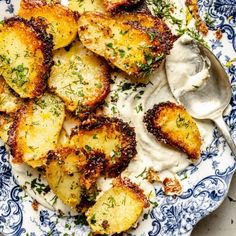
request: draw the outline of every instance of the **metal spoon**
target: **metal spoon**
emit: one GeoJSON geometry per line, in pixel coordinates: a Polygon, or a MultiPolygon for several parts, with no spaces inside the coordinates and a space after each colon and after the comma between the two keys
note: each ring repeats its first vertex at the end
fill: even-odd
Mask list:
{"type": "MultiPolygon", "coordinates": [[[[215,122],[219,130],[221,131],[233,153],[236,157],[236,146],[230,134],[227,126],[223,119],[223,113],[227,106],[229,105],[232,94],[231,85],[228,77],[223,67],[219,61],[211,51],[207,48],[199,43],[197,43],[199,48],[202,55],[206,56],[209,60],[211,64],[209,71],[210,76],[204,84],[204,85],[195,90],[189,91],[182,94],[177,98],[184,106],[189,113],[196,119],[209,119],[215,122]]],[[[171,84],[169,83],[169,84],[171,88],[171,84]]]]}

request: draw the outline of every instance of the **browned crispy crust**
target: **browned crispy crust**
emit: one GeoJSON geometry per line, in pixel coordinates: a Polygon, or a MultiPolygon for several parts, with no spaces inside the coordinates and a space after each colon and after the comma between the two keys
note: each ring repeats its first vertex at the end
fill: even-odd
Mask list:
{"type": "Polygon", "coordinates": [[[180,195],[182,193],[182,189],[183,190],[179,180],[176,178],[170,178],[166,177],[163,181],[163,187],[164,193],[168,195],[171,194],[180,195]]]}
{"type": "Polygon", "coordinates": [[[135,5],[139,2],[141,1],[139,0],[120,0],[114,3],[112,1],[108,0],[104,0],[104,3],[106,11],[112,12],[113,11],[117,10],[121,7],[126,7],[135,5]]]}
{"type": "MultiPolygon", "coordinates": [[[[157,47],[156,50],[165,55],[169,54],[171,49],[173,46],[173,44],[177,38],[177,36],[173,35],[171,31],[163,19],[154,16],[150,13],[144,12],[137,12],[133,13],[123,12],[122,13],[116,14],[114,17],[118,20],[135,28],[148,34],[157,47]]],[[[158,68],[164,59],[166,57],[163,57],[162,60],[159,60],[154,63],[153,64],[153,69],[158,68]]]]}
{"type": "Polygon", "coordinates": [[[148,131],[154,135],[157,139],[158,140],[168,144],[177,148],[186,153],[190,159],[194,161],[199,159],[200,155],[200,146],[198,150],[189,150],[186,146],[184,142],[179,140],[170,138],[168,134],[162,132],[162,127],[155,122],[158,118],[162,111],[167,108],[173,109],[180,109],[186,112],[185,108],[183,106],[170,102],[162,102],[164,103],[157,104],[151,109],[148,110],[145,115],[143,120],[145,124],[148,131]]]}
{"type": "Polygon", "coordinates": [[[91,110],[94,110],[103,103],[105,99],[110,92],[110,84],[111,78],[110,67],[102,57],[101,59],[102,61],[104,66],[103,71],[104,80],[103,81],[104,89],[97,99],[88,103],[89,108],[90,107],[95,107],[91,110]]]}
{"type": "MultiPolygon", "coordinates": [[[[22,119],[24,119],[24,117],[29,109],[30,103],[28,102],[20,108],[15,114],[15,115],[13,123],[10,128],[9,133],[8,139],[7,143],[10,148],[11,155],[13,156],[13,160],[12,158],[13,163],[23,163],[23,158],[22,160],[23,154],[20,150],[19,144],[17,141],[17,139],[19,131],[18,127],[22,119]]],[[[31,105],[32,107],[32,104],[31,105]]]]}
{"type": "Polygon", "coordinates": [[[63,14],[66,14],[67,16],[71,16],[76,20],[78,20],[79,16],[79,13],[74,11],[72,11],[68,8],[67,8],[62,5],[61,6],[60,0],[56,0],[51,2],[52,3],[47,3],[47,1],[43,0],[21,0],[20,6],[24,11],[29,12],[34,9],[37,8],[39,8],[47,5],[50,6],[54,5],[55,6],[59,7],[63,12],[63,14]],[[67,10],[65,11],[62,10],[67,10]]]}
{"type": "MultiPolygon", "coordinates": [[[[110,127],[114,125],[116,130],[120,133],[122,142],[121,145],[121,153],[120,157],[116,159],[115,163],[111,163],[111,157],[106,156],[105,166],[104,171],[106,176],[111,177],[117,177],[128,165],[131,159],[134,158],[137,153],[136,148],[136,141],[134,128],[130,127],[128,123],[124,122],[120,119],[116,118],[112,118],[100,116],[94,117],[96,116],[92,117],[91,117],[87,120],[83,121],[81,125],[78,127],[73,129],[71,134],[71,138],[72,137],[79,134],[80,135],[84,135],[82,134],[87,132],[85,131],[90,131],[101,128],[101,127],[105,126],[110,127]]],[[[103,150],[98,150],[96,151],[100,152],[103,150]]]]}
{"type": "Polygon", "coordinates": [[[70,154],[75,152],[75,149],[68,147],[62,147],[64,148],[60,148],[56,150],[50,150],[47,155],[46,164],[47,165],[49,165],[52,161],[56,160],[62,163],[63,163],[65,158],[70,154]]]}
{"type": "Polygon", "coordinates": [[[209,30],[208,29],[208,28],[206,24],[201,18],[199,14],[198,1],[196,0],[186,0],[185,3],[193,17],[196,21],[196,27],[200,33],[201,32],[204,35],[206,36],[207,35],[209,30]]]}
{"type": "Polygon", "coordinates": [[[26,27],[30,29],[31,33],[35,39],[35,42],[34,42],[37,46],[37,50],[39,50],[43,53],[43,57],[44,57],[43,63],[40,67],[40,72],[38,75],[37,82],[34,89],[31,93],[29,97],[34,98],[32,97],[36,97],[40,95],[45,91],[47,83],[46,82],[50,74],[51,68],[53,64],[52,48],[53,48],[52,36],[47,34],[46,31],[46,26],[44,21],[40,19],[33,19],[33,18],[29,21],[28,21],[23,18],[17,16],[7,19],[5,22],[6,27],[14,28],[15,27],[26,27]],[[37,45],[36,43],[38,40],[37,45]],[[21,25],[23,24],[24,26],[21,25]]]}
{"type": "Polygon", "coordinates": [[[148,205],[150,205],[148,200],[144,193],[144,191],[136,184],[131,182],[129,178],[125,177],[121,178],[119,175],[113,182],[113,186],[119,187],[126,188],[130,190],[136,195],[138,199],[143,201],[145,209],[146,208],[150,206],[148,205]]]}
{"type": "Polygon", "coordinates": [[[80,181],[81,186],[88,190],[89,189],[90,189],[95,186],[96,181],[101,175],[104,170],[105,164],[105,155],[96,151],[87,152],[83,150],[77,149],[73,147],[64,147],[58,149],[49,151],[47,155],[47,158],[46,165],[48,165],[53,161],[57,161],[62,164],[64,163],[64,159],[69,155],[73,153],[77,155],[78,155],[78,162],[77,166],[79,171],[80,171],[80,178],[79,183],[80,181]]]}
{"type": "Polygon", "coordinates": [[[97,180],[102,174],[104,171],[106,161],[105,156],[103,153],[96,152],[92,151],[93,152],[84,152],[84,154],[86,157],[86,163],[85,165],[81,165],[81,178],[80,180],[82,185],[87,189],[91,189],[92,186],[94,186],[97,180]]]}

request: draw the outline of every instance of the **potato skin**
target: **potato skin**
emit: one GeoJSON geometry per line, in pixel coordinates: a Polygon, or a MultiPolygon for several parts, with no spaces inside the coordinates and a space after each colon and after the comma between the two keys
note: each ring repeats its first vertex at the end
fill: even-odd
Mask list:
{"type": "Polygon", "coordinates": [[[87,220],[90,226],[95,234],[111,234],[120,233],[125,231],[132,227],[132,226],[137,220],[142,212],[143,208],[150,206],[146,197],[141,189],[137,185],[133,183],[127,178],[121,179],[123,178],[119,177],[113,181],[113,187],[104,193],[90,209],[86,212],[87,220]]]}
{"type": "MultiPolygon", "coordinates": [[[[39,20],[32,19],[28,21],[20,17],[13,17],[5,20],[3,27],[0,28],[0,48],[3,47],[0,53],[3,53],[5,47],[4,45],[4,41],[9,39],[7,37],[11,32],[17,34],[18,40],[21,41],[22,45],[27,47],[28,53],[34,55],[30,57],[35,61],[30,66],[35,68],[28,68],[30,72],[27,78],[28,81],[22,86],[13,83],[12,79],[14,68],[11,68],[12,65],[6,65],[0,68],[0,72],[10,87],[23,98],[32,98],[36,97],[40,95],[45,91],[46,87],[46,81],[49,76],[51,68],[53,64],[52,57],[52,37],[46,33],[45,29],[45,25],[43,21],[39,20]],[[34,56],[40,56],[40,60],[39,58],[34,56]]],[[[2,58],[7,55],[2,54],[0,60],[4,61],[2,58]]],[[[17,60],[14,58],[9,58],[12,60],[17,60]]],[[[26,52],[18,52],[19,54],[26,52]]],[[[15,38],[11,40],[15,40],[15,38]]]]}
{"type": "Polygon", "coordinates": [[[111,177],[117,177],[128,165],[131,159],[134,158],[137,152],[136,149],[136,141],[134,129],[125,122],[117,118],[112,118],[99,116],[97,117],[92,117],[87,120],[83,121],[80,126],[72,130],[70,141],[70,145],[75,145],[80,148],[88,152],[92,151],[96,151],[100,153],[104,153],[106,158],[105,167],[104,171],[106,176],[111,177]]]}
{"type": "Polygon", "coordinates": [[[159,140],[172,146],[176,147],[187,154],[191,161],[195,161],[200,158],[201,148],[201,142],[202,144],[200,133],[197,126],[195,121],[192,118],[187,112],[183,106],[174,103],[168,102],[164,102],[153,106],[153,108],[148,110],[145,115],[144,120],[147,130],[155,136],[159,140]]]}
{"type": "Polygon", "coordinates": [[[77,22],[79,15],[68,8],[64,6],[57,2],[49,3],[45,1],[35,0],[21,0],[20,8],[18,14],[20,16],[27,19],[31,19],[31,17],[42,17],[47,20],[48,25],[47,32],[53,35],[54,50],[66,46],[74,40],[77,34],[77,22]]]}

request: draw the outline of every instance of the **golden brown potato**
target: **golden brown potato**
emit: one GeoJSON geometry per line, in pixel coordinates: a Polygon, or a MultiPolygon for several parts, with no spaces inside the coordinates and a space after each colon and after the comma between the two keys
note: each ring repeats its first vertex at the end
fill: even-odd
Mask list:
{"type": "Polygon", "coordinates": [[[176,103],[167,102],[166,103],[162,103],[155,105],[152,109],[148,110],[144,118],[144,121],[146,125],[147,129],[150,133],[154,134],[157,139],[180,149],[188,155],[190,159],[194,161],[199,159],[201,150],[201,136],[195,121],[191,117],[184,108],[183,106],[175,104],[176,103]]]}
{"type": "Polygon", "coordinates": [[[81,200],[82,190],[80,182],[80,172],[78,167],[79,165],[80,159],[83,154],[82,152],[78,153],[73,149],[69,148],[62,148],[55,151],[50,151],[47,156],[46,173],[46,178],[50,187],[57,196],[67,205],[76,210],[79,205],[81,200]]]}
{"type": "Polygon", "coordinates": [[[131,6],[136,4],[141,0],[104,0],[105,9],[108,11],[112,11],[116,10],[120,7],[124,7],[131,6]]]}
{"type": "Polygon", "coordinates": [[[23,161],[33,167],[33,168],[41,166],[45,163],[45,158],[48,151],[52,150],[56,147],[58,139],[63,122],[65,113],[64,109],[64,105],[62,101],[57,96],[46,93],[41,97],[34,100],[30,100],[18,111],[14,119],[14,123],[11,127],[9,134],[8,144],[10,147],[14,162],[21,162],[23,161]]]}
{"type": "Polygon", "coordinates": [[[4,143],[6,143],[8,139],[8,133],[13,122],[13,118],[10,116],[6,114],[2,113],[0,113],[0,137],[4,143]]]}
{"type": "Polygon", "coordinates": [[[90,51],[85,48],[78,40],[74,41],[68,50],[60,49],[54,52],[54,58],[55,64],[52,68],[51,75],[48,82],[49,88],[53,91],[64,101],[66,106],[68,110],[72,111],[76,111],[76,113],[79,113],[92,110],[104,101],[110,90],[110,75],[109,68],[106,62],[90,51]]]}
{"type": "MultiPolygon", "coordinates": [[[[156,37],[152,38],[145,28],[145,31],[138,24],[134,23],[125,22],[123,18],[121,19],[111,16],[107,16],[100,13],[88,12],[82,14],[78,22],[80,39],[84,46],[108,60],[109,62],[130,75],[137,76],[143,76],[150,73],[154,68],[159,66],[161,62],[164,58],[170,47],[162,47],[164,37],[165,38],[172,37],[169,30],[166,25],[164,32],[160,31],[156,37]]],[[[171,40],[165,42],[167,46],[171,40]]]]}
{"type": "Polygon", "coordinates": [[[4,112],[8,114],[10,113],[14,113],[15,112],[22,106],[23,102],[21,98],[15,94],[7,84],[3,78],[3,77],[0,76],[0,112],[4,112]]]}
{"type": "Polygon", "coordinates": [[[93,151],[105,154],[106,161],[105,166],[105,174],[110,177],[115,177],[119,175],[128,165],[130,161],[136,154],[136,142],[134,129],[132,128],[126,123],[119,119],[115,118],[98,117],[94,117],[80,125],[79,128],[73,130],[70,142],[70,144],[75,146],[88,152],[93,152],[93,151]]]}
{"type": "Polygon", "coordinates": [[[0,75],[2,75],[9,86],[18,94],[23,98],[32,98],[40,95],[45,91],[46,85],[46,79],[48,78],[52,64],[52,40],[50,36],[46,34],[45,27],[42,23],[42,21],[37,21],[33,20],[29,21],[19,17],[14,17],[6,20],[2,26],[0,26],[0,75]]]}
{"type": "Polygon", "coordinates": [[[119,178],[114,181],[113,187],[104,193],[90,209],[86,212],[87,220],[92,230],[96,234],[111,234],[120,233],[126,231],[133,226],[141,214],[143,210],[143,208],[148,206],[148,203],[146,197],[141,189],[135,184],[131,183],[127,177],[123,179],[119,178]]]}
{"type": "Polygon", "coordinates": [[[114,15],[114,18],[119,21],[132,26],[145,32],[149,35],[151,41],[156,41],[160,43],[160,49],[158,50],[165,52],[165,54],[168,54],[173,45],[174,42],[176,38],[176,36],[172,35],[171,31],[163,20],[150,14],[144,13],[145,12],[133,13],[128,13],[122,12],[122,13],[114,15]]]}
{"type": "Polygon", "coordinates": [[[81,14],[87,11],[101,12],[104,13],[106,12],[104,5],[104,0],[84,0],[80,1],[76,0],[69,0],[69,4],[68,6],[71,10],[79,12],[81,14]]]}
{"type": "Polygon", "coordinates": [[[20,16],[27,19],[31,19],[31,17],[42,17],[46,19],[47,23],[49,23],[48,27],[47,32],[53,35],[54,49],[56,49],[67,46],[69,44],[76,38],[77,32],[77,20],[78,16],[74,12],[58,3],[46,3],[46,1],[34,0],[21,0],[20,8],[18,14],[20,16]]]}

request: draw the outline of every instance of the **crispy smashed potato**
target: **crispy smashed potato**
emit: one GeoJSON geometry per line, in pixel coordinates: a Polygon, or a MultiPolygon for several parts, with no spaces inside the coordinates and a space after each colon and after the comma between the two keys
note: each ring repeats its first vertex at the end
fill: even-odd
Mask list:
{"type": "Polygon", "coordinates": [[[11,149],[11,153],[13,156],[13,162],[21,162],[23,161],[33,167],[33,168],[42,166],[45,162],[45,157],[48,151],[52,150],[56,147],[61,128],[63,123],[65,111],[63,102],[57,96],[46,93],[41,97],[34,100],[30,100],[18,111],[14,119],[14,122],[10,129],[8,143],[11,149]]]}
{"type": "Polygon", "coordinates": [[[90,209],[86,212],[87,220],[92,230],[96,234],[111,234],[120,233],[128,230],[137,220],[141,214],[143,210],[143,208],[148,207],[148,203],[146,197],[141,189],[135,184],[131,183],[127,177],[123,179],[119,178],[113,182],[113,187],[104,193],[90,209]]]}
{"type": "Polygon", "coordinates": [[[76,210],[80,204],[82,192],[80,181],[80,172],[78,166],[79,161],[80,163],[80,155],[83,155],[82,151],[78,153],[73,149],[69,148],[62,148],[56,151],[50,151],[47,156],[46,173],[46,178],[50,187],[57,196],[67,205],[76,210]]]}
{"type": "Polygon", "coordinates": [[[110,90],[110,77],[109,68],[106,62],[102,59],[98,57],[92,52],[86,49],[78,40],[71,44],[70,49],[60,49],[54,52],[54,58],[55,64],[52,68],[51,75],[48,82],[49,88],[53,91],[64,101],[66,106],[68,110],[72,111],[76,111],[76,113],[79,113],[95,109],[96,107],[104,101],[110,90]]]}
{"type": "Polygon", "coordinates": [[[20,8],[18,14],[20,16],[27,19],[31,19],[31,17],[43,17],[49,23],[48,26],[47,32],[53,35],[54,49],[56,49],[67,46],[69,44],[76,38],[77,32],[77,22],[78,16],[74,12],[58,3],[48,3],[48,5],[45,1],[33,0],[21,0],[20,8]]]}
{"type": "Polygon", "coordinates": [[[4,112],[7,113],[7,114],[16,112],[21,106],[23,103],[22,99],[18,96],[12,90],[7,84],[4,79],[0,76],[0,112],[4,112]]]}
{"type": "Polygon", "coordinates": [[[6,114],[2,113],[0,113],[0,137],[4,143],[6,143],[8,139],[8,133],[13,122],[13,118],[10,116],[6,114]]]}
{"type": "Polygon", "coordinates": [[[164,54],[168,54],[170,50],[173,46],[174,41],[176,40],[176,36],[172,35],[171,31],[170,30],[167,26],[165,22],[161,19],[152,15],[143,12],[135,13],[128,13],[122,12],[122,13],[114,15],[114,18],[119,21],[132,26],[143,31],[147,33],[152,41],[157,41],[157,44],[160,43],[160,51],[162,51],[166,53],[164,54]]]}
{"type": "Polygon", "coordinates": [[[106,9],[106,11],[112,11],[116,10],[121,7],[124,7],[131,6],[136,4],[141,1],[139,0],[104,0],[104,4],[106,9]]]}
{"type": "MultiPolygon", "coordinates": [[[[170,37],[172,36],[166,25],[163,32],[158,32],[158,41],[156,37],[151,37],[149,33],[144,30],[136,23],[125,23],[123,18],[121,21],[120,19],[112,16],[107,16],[100,13],[88,12],[82,14],[78,22],[80,39],[84,46],[103,57],[118,68],[130,75],[137,76],[143,76],[150,73],[154,68],[158,67],[164,58],[166,53],[169,53],[165,49],[170,47],[162,47],[163,40],[161,40],[163,35],[170,37]]],[[[172,40],[164,42],[167,44],[172,40]]]]}
{"type": "Polygon", "coordinates": [[[115,177],[119,175],[128,165],[130,161],[136,154],[136,142],[134,129],[132,128],[126,123],[121,120],[116,118],[100,117],[96,117],[84,122],[77,128],[73,130],[70,142],[70,144],[75,146],[88,152],[95,151],[105,154],[106,161],[105,166],[105,175],[111,177],[115,177]]]}
{"type": "Polygon", "coordinates": [[[195,161],[199,159],[201,150],[201,136],[195,121],[191,117],[184,108],[183,106],[175,104],[170,102],[156,104],[152,109],[148,110],[144,118],[145,123],[148,131],[153,134],[159,140],[178,148],[187,154],[192,161],[195,161]]]}
{"type": "Polygon", "coordinates": [[[46,80],[49,76],[50,71],[52,64],[52,38],[46,34],[44,25],[39,21],[32,20],[28,21],[19,17],[14,17],[6,20],[2,26],[0,26],[0,73],[4,78],[9,86],[18,94],[23,98],[32,98],[41,95],[44,91],[46,87],[46,80]]]}
{"type": "Polygon", "coordinates": [[[106,12],[104,4],[104,0],[85,0],[81,1],[75,0],[69,0],[69,4],[68,6],[71,10],[79,12],[81,14],[87,11],[101,12],[104,13],[106,12]]]}

